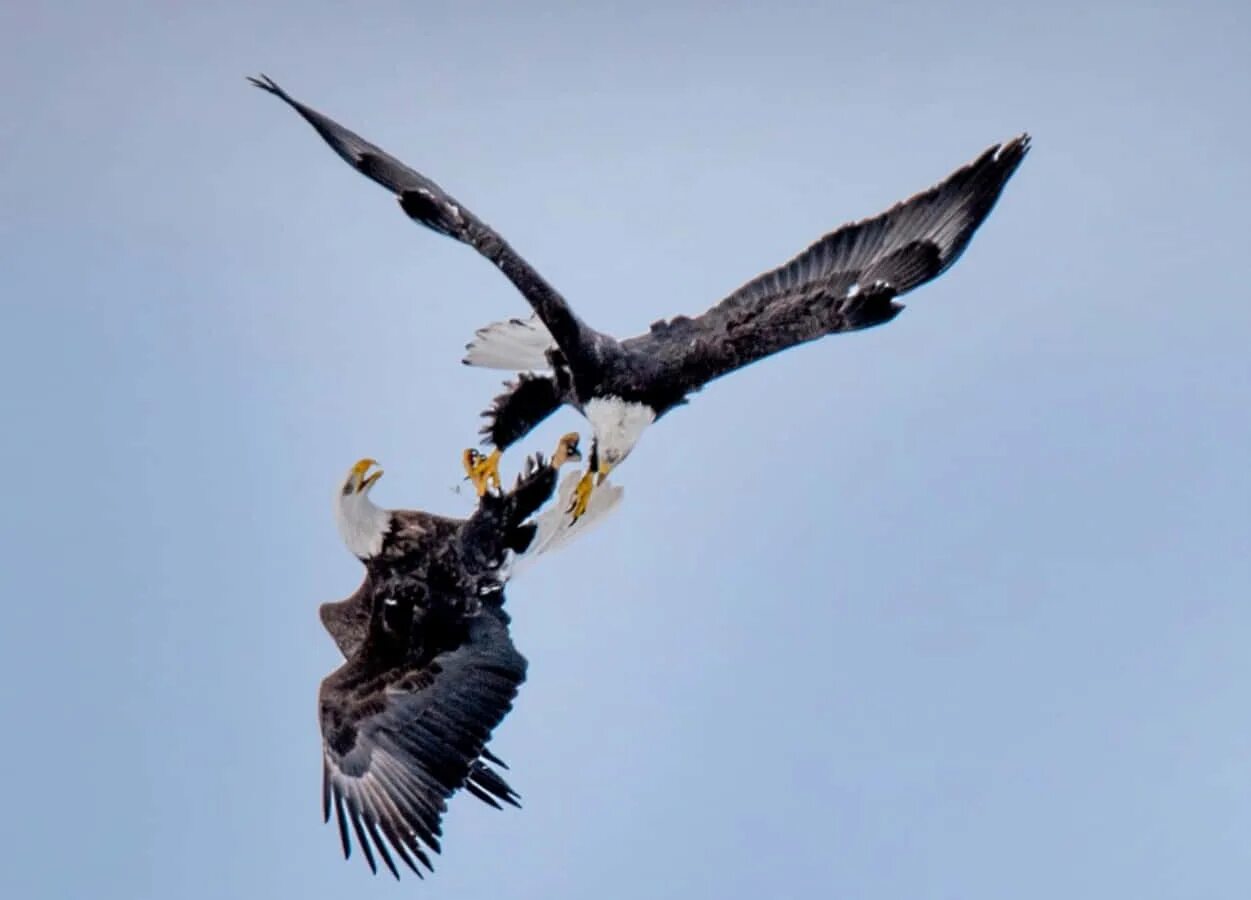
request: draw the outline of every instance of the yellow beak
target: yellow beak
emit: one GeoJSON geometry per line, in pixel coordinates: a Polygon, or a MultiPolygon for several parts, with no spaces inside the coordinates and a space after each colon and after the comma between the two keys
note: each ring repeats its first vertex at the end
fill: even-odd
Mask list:
{"type": "Polygon", "coordinates": [[[352,468],[352,472],[359,484],[357,492],[363,492],[373,485],[383,475],[383,469],[379,469],[366,477],[366,473],[373,467],[378,465],[376,460],[369,458],[365,458],[358,461],[352,468]]]}

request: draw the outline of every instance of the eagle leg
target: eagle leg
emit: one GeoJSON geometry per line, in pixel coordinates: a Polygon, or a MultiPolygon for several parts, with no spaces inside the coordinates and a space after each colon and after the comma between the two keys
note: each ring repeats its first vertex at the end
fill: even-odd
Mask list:
{"type": "Polygon", "coordinates": [[[584,515],[588,507],[593,489],[593,473],[588,469],[576,485],[571,503],[566,512],[571,515],[571,521],[575,522],[584,515]]]}
{"type": "Polygon", "coordinates": [[[501,480],[499,472],[499,464],[501,453],[500,448],[495,448],[489,455],[485,455],[473,448],[464,450],[462,462],[468,478],[473,484],[478,496],[483,496],[492,486],[498,491],[501,487],[501,480]]]}

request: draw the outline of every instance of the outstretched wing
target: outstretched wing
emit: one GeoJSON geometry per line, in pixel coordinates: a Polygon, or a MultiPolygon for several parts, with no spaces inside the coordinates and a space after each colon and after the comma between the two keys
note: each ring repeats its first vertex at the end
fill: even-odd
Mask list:
{"type": "Polygon", "coordinates": [[[372,870],[376,872],[375,851],[393,875],[400,876],[391,852],[416,873],[432,868],[429,852],[440,852],[441,818],[450,796],[464,786],[489,803],[492,796],[512,803],[516,795],[482,760],[495,760],[483,750],[491,733],[508,712],[526,673],[526,661],[512,644],[502,612],[485,608],[481,614],[458,623],[441,649],[394,661],[388,659],[387,644],[372,633],[352,659],[322,682],[319,698],[324,760],[323,811],[327,822],[334,807],[345,856],[351,856],[352,832],[372,870]]]}
{"type": "Polygon", "coordinates": [[[650,333],[625,342],[625,347],[660,358],[678,373],[689,391],[721,375],[789,347],[830,334],[861,329],[889,321],[903,309],[893,299],[940,275],[957,260],[997,201],[1005,185],[1029,150],[1029,137],[1025,135],[992,147],[938,184],[876,216],[837,229],[782,266],[757,277],[700,316],[655,323],[650,333]]]}
{"type": "Polygon", "coordinates": [[[559,345],[568,352],[574,352],[587,331],[561,295],[493,229],[468,210],[434,182],[328,117],[296,100],[265,74],[247,79],[254,85],[282,99],[305,119],[337,154],[362,174],[394,193],[405,213],[411,218],[438,232],[470,245],[499,268],[529,302],[559,345]]]}

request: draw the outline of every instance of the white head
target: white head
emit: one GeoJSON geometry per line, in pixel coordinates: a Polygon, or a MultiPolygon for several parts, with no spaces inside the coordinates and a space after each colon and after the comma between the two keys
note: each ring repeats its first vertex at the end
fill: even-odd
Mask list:
{"type": "Polygon", "coordinates": [[[351,468],[336,497],[335,506],[335,518],[340,533],[349,550],[356,556],[363,560],[373,557],[381,551],[384,538],[391,525],[391,513],[375,505],[369,498],[369,491],[384,472],[380,469],[368,474],[378,464],[375,460],[366,458],[359,461],[351,468]]]}

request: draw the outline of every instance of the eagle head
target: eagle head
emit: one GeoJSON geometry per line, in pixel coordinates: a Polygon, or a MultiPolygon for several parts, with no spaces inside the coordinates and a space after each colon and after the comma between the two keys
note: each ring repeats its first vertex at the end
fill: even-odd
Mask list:
{"type": "Polygon", "coordinates": [[[349,550],[360,559],[366,560],[380,553],[391,522],[390,512],[375,505],[369,497],[370,490],[383,473],[375,460],[366,458],[360,460],[351,467],[337,494],[335,501],[335,517],[340,534],[349,550]]]}

